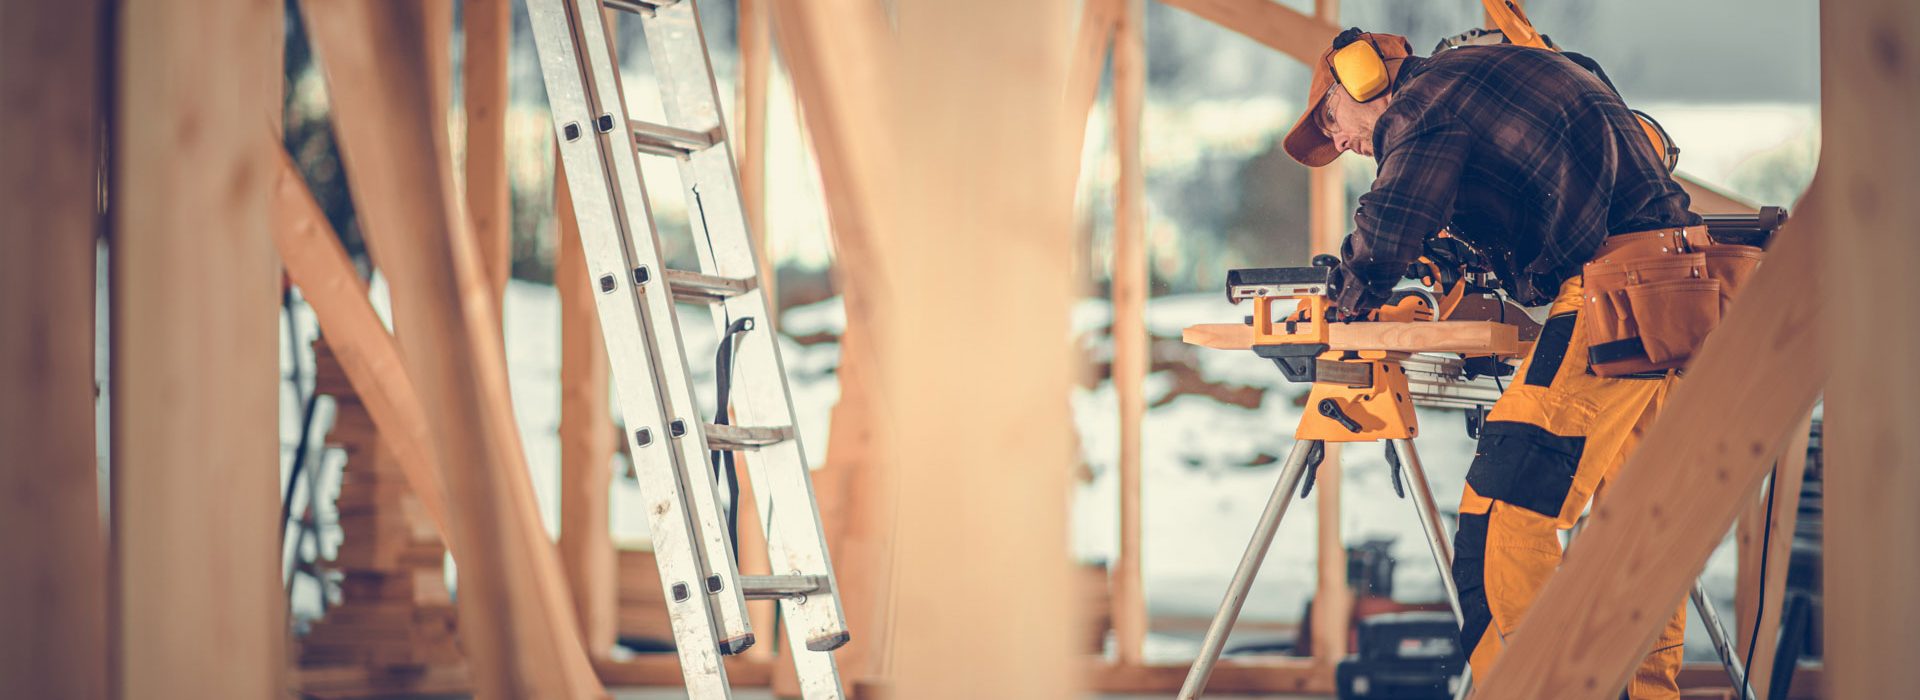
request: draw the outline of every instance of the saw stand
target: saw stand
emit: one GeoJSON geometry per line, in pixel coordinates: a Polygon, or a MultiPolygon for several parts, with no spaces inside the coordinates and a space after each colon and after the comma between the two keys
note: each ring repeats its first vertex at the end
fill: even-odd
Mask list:
{"type": "MultiPolygon", "coordinates": [[[[1208,628],[1201,649],[1178,695],[1181,700],[1198,699],[1210,676],[1296,490],[1303,499],[1310,492],[1327,443],[1384,442],[1397,496],[1405,497],[1408,485],[1457,625],[1463,620],[1458,593],[1451,571],[1452,551],[1432,491],[1411,440],[1418,431],[1405,372],[1398,363],[1406,354],[1361,351],[1352,359],[1298,358],[1312,364],[1308,371],[1313,383],[1294,444],[1282,466],[1279,480],[1263,511],[1219,609],[1208,628]]],[[[1463,671],[1456,697],[1464,696],[1468,679],[1463,671]]]]}
{"type": "MultiPolygon", "coordinates": [[[[1409,490],[1456,623],[1464,624],[1458,589],[1451,570],[1452,549],[1429,483],[1412,441],[1418,432],[1413,397],[1434,396],[1431,378],[1422,376],[1422,392],[1410,392],[1408,376],[1401,363],[1412,357],[1409,353],[1378,351],[1308,354],[1325,346],[1254,346],[1254,351],[1278,364],[1292,381],[1312,381],[1305,412],[1296,431],[1296,439],[1219,609],[1208,628],[1199,653],[1177,697],[1181,700],[1199,699],[1248,596],[1254,580],[1296,491],[1304,499],[1310,492],[1327,443],[1384,442],[1396,495],[1404,499],[1409,490]]],[[[1689,595],[1739,698],[1755,700],[1742,661],[1698,578],[1689,595]]],[[[1463,666],[1452,697],[1465,699],[1471,686],[1470,670],[1463,666]]],[[[1462,392],[1449,394],[1445,404],[1474,401],[1490,405],[1492,399],[1465,399],[1462,392]]]]}

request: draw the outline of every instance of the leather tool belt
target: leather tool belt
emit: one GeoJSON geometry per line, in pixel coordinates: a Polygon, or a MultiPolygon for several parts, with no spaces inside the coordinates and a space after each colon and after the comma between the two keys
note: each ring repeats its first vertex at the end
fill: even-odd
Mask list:
{"type": "Polygon", "coordinates": [[[1585,306],[1580,315],[1589,343],[1589,365],[1597,375],[1609,377],[1682,368],[1717,325],[1731,302],[1762,261],[1764,250],[1754,246],[1714,243],[1704,226],[1661,229],[1610,236],[1583,270],[1585,306]]]}

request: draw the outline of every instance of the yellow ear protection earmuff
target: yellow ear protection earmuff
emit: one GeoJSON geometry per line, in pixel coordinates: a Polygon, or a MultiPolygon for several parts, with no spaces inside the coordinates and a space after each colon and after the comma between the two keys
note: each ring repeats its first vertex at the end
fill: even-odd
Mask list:
{"type": "Polygon", "coordinates": [[[1355,101],[1364,103],[1385,94],[1390,84],[1390,75],[1385,61],[1378,47],[1373,44],[1371,38],[1362,39],[1364,33],[1355,27],[1342,32],[1332,43],[1336,50],[1329,60],[1331,72],[1336,80],[1355,101]]]}

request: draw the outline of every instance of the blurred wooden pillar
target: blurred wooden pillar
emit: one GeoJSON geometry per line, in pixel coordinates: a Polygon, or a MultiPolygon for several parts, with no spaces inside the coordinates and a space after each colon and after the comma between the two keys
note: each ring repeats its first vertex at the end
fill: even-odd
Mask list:
{"type": "Polygon", "coordinates": [[[469,225],[458,204],[446,125],[450,6],[445,0],[401,3],[372,0],[333,0],[301,3],[326,75],[344,162],[375,260],[390,279],[398,339],[429,414],[436,443],[448,470],[460,587],[458,600],[462,642],[480,695],[491,697],[583,698],[604,696],[585,655],[554,550],[539,519],[512,410],[496,300],[469,225]]]}
{"type": "MultiPolygon", "coordinates": [[[[835,249],[834,273],[846,312],[838,376],[841,394],[832,414],[826,466],[813,474],[852,641],[834,654],[844,685],[857,689],[861,683],[877,681],[887,668],[890,650],[894,493],[899,465],[889,461],[886,400],[876,342],[887,321],[891,272],[877,253],[883,231],[877,218],[888,200],[885,162],[887,121],[879,106],[892,79],[894,42],[880,4],[865,0],[772,0],[772,27],[802,110],[803,122],[819,168],[835,249]]],[[[798,694],[784,657],[775,665],[774,692],[782,698],[798,694]]]]}
{"type": "Polygon", "coordinates": [[[555,154],[554,185],[555,286],[559,297],[561,336],[559,436],[561,453],[559,551],[585,650],[593,659],[608,657],[617,641],[617,577],[616,554],[610,531],[610,490],[617,435],[609,401],[609,365],[566,178],[555,154]]]}
{"type": "MultiPolygon", "coordinates": [[[[1346,552],[1341,524],[1343,481],[1342,444],[1330,443],[1325,446],[1324,461],[1315,478],[1317,513],[1317,582],[1311,621],[1313,658],[1323,673],[1329,673],[1347,654],[1353,596],[1348,584],[1346,552]]],[[[1338,255],[1352,217],[1347,202],[1342,161],[1338,161],[1309,171],[1309,256],[1321,254],[1338,255]]],[[[1315,0],[1315,18],[1326,24],[1338,26],[1339,21],[1339,0],[1315,0]]]]}
{"type": "Polygon", "coordinates": [[[466,203],[485,272],[496,302],[501,302],[511,272],[512,224],[505,147],[509,84],[508,61],[511,46],[512,4],[509,0],[466,0],[463,5],[464,39],[463,75],[462,80],[466,134],[465,169],[466,203]]]}
{"type": "Polygon", "coordinates": [[[0,492],[8,495],[0,515],[0,599],[0,672],[9,693],[35,698],[98,698],[107,695],[107,551],[97,478],[95,407],[96,241],[100,232],[99,208],[100,143],[108,45],[100,0],[54,4],[30,0],[4,0],[0,12],[0,90],[8,103],[0,118],[0,208],[8,219],[0,229],[0,370],[0,476],[0,492]]]}
{"type": "MultiPolygon", "coordinates": [[[[1113,264],[1111,270],[1112,377],[1119,409],[1119,536],[1117,557],[1111,579],[1115,647],[1121,664],[1140,663],[1148,624],[1141,574],[1142,534],[1142,428],[1145,412],[1143,383],[1150,370],[1150,339],[1144,323],[1150,275],[1145,246],[1146,201],[1142,155],[1142,123],[1146,84],[1144,25],[1145,0],[1124,0],[1113,43],[1113,79],[1115,146],[1119,164],[1115,195],[1113,264]]],[[[1074,149],[1076,167],[1079,152],[1074,149]]]]}
{"type": "Polygon", "coordinates": [[[1077,285],[1059,271],[1071,248],[1071,197],[1077,149],[1062,144],[1061,94],[1068,58],[1058,38],[1070,35],[1072,3],[1013,0],[961,3],[932,0],[899,7],[899,69],[886,111],[892,154],[893,199],[883,204],[882,264],[903,283],[886,290],[899,310],[880,331],[883,377],[898,458],[912,465],[900,473],[894,564],[893,692],[900,698],[1070,697],[1081,680],[1074,664],[1070,595],[1066,508],[1074,449],[1068,401],[1075,365],[1066,329],[1077,285]],[[994,37],[994,52],[979,52],[979,37],[994,37]],[[952,138],[962,126],[969,138],[952,138]],[[981,342],[984,331],[999,342],[981,342]]]}
{"type": "Polygon", "coordinates": [[[1920,213],[1920,136],[1906,126],[1920,121],[1920,6],[1906,0],[1875,0],[1860,2],[1821,2],[1823,152],[1814,187],[1832,195],[1832,225],[1819,229],[1831,250],[1826,284],[1828,334],[1833,344],[1834,372],[1828,396],[1823,442],[1830,457],[1824,470],[1824,599],[1827,694],[1837,698],[1909,697],[1920,684],[1920,667],[1910,656],[1920,645],[1920,600],[1913,593],[1920,576],[1920,507],[1912,500],[1920,491],[1920,400],[1920,369],[1912,360],[1920,355],[1920,280],[1910,272],[1920,246],[1912,231],[1920,213]]]}
{"type": "MultiPolygon", "coordinates": [[[[277,295],[280,280],[268,231],[268,196],[279,100],[281,4],[262,0],[203,0],[189,3],[129,3],[120,8],[112,176],[112,478],[113,580],[108,609],[114,610],[111,684],[118,697],[270,697],[284,694],[284,601],[280,584],[277,295]]],[[[94,83],[85,80],[67,89],[86,93],[94,83]]]]}

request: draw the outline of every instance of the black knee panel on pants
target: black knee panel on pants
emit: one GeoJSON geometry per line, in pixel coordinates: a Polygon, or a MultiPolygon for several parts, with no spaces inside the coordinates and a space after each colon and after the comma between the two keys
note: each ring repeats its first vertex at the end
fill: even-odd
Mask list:
{"type": "Polygon", "coordinates": [[[1492,621],[1484,584],[1484,561],[1488,523],[1488,514],[1461,513],[1459,517],[1459,526],[1454,543],[1454,559],[1451,568],[1459,594],[1464,623],[1460,635],[1463,656],[1469,657],[1492,621]]]}
{"type": "Polygon", "coordinates": [[[1557,517],[1571,488],[1586,440],[1585,436],[1558,436],[1537,425],[1512,421],[1489,421],[1483,426],[1479,443],[1466,480],[1478,495],[1524,508],[1549,517],[1557,517]]]}

